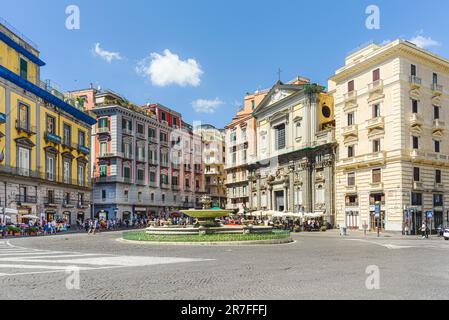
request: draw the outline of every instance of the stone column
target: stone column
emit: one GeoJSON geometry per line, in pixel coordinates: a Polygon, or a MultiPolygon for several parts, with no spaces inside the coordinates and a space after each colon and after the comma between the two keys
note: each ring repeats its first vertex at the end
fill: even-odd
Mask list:
{"type": "Polygon", "coordinates": [[[289,211],[289,207],[288,186],[288,182],[285,182],[283,186],[284,188],[284,211],[289,211]]]}
{"type": "Polygon", "coordinates": [[[289,191],[290,191],[289,195],[290,199],[289,204],[289,210],[290,212],[294,212],[295,210],[295,203],[294,198],[295,200],[294,179],[294,172],[295,166],[293,165],[292,164],[289,168],[289,191]]]}
{"type": "Polygon", "coordinates": [[[261,177],[259,173],[257,176],[257,210],[261,210],[261,177]]]}
{"type": "Polygon", "coordinates": [[[304,118],[302,122],[304,126],[304,131],[305,135],[304,138],[304,142],[306,145],[310,145],[311,140],[310,133],[311,119],[310,114],[311,116],[310,107],[310,101],[308,100],[307,99],[305,103],[304,114],[304,118]]]}
{"type": "Polygon", "coordinates": [[[316,137],[315,136],[318,130],[318,106],[316,98],[314,94],[310,102],[310,112],[311,116],[310,127],[310,131],[311,141],[315,141],[316,137]]]}
{"type": "Polygon", "coordinates": [[[311,212],[312,209],[310,203],[311,205],[311,200],[312,196],[311,191],[311,179],[312,179],[310,170],[308,166],[308,163],[306,163],[302,165],[304,179],[303,180],[303,200],[304,212],[307,213],[311,212]]]}
{"type": "Polygon", "coordinates": [[[253,193],[254,189],[253,184],[252,173],[250,173],[249,182],[249,207],[251,210],[254,209],[253,198],[253,193]]]}
{"type": "Polygon", "coordinates": [[[272,200],[272,191],[273,189],[271,185],[268,185],[267,194],[267,209],[270,210],[274,210],[272,200]]]}

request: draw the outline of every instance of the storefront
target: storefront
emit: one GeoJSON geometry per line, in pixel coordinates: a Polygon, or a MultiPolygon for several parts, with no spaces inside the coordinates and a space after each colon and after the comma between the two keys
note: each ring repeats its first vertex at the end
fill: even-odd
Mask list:
{"type": "Polygon", "coordinates": [[[23,223],[25,224],[29,222],[29,219],[25,218],[21,218],[24,216],[30,215],[32,214],[32,210],[30,207],[26,207],[22,206],[23,207],[18,207],[18,223],[23,223]]]}
{"type": "Polygon", "coordinates": [[[142,219],[147,217],[147,208],[143,207],[135,207],[134,210],[134,214],[136,219],[142,219]]]}
{"type": "Polygon", "coordinates": [[[67,211],[64,211],[62,214],[62,220],[65,222],[70,224],[71,222],[71,212],[67,211]]]}
{"type": "Polygon", "coordinates": [[[46,210],[45,213],[45,218],[47,222],[51,222],[56,219],[56,211],[54,210],[46,210]]]}
{"type": "Polygon", "coordinates": [[[77,215],[77,221],[80,221],[81,223],[84,222],[85,218],[85,213],[83,212],[78,212],[77,215]]]}
{"type": "Polygon", "coordinates": [[[359,217],[359,212],[360,211],[347,209],[346,212],[346,227],[350,229],[355,229],[355,230],[359,229],[360,224],[359,217]]]}

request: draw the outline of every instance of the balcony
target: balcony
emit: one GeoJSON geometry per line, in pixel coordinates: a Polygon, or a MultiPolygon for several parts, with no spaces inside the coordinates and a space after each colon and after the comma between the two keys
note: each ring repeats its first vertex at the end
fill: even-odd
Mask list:
{"type": "Polygon", "coordinates": [[[199,167],[195,167],[194,172],[198,174],[202,172],[201,168],[199,167]]]}
{"type": "Polygon", "coordinates": [[[133,136],[134,134],[132,130],[124,128],[122,128],[122,134],[130,136],[133,136]]]}
{"type": "Polygon", "coordinates": [[[433,92],[434,96],[441,96],[443,93],[443,86],[436,83],[435,83],[433,84],[432,84],[431,88],[433,92]]]}
{"type": "Polygon", "coordinates": [[[164,140],[160,140],[160,145],[166,147],[168,147],[168,141],[164,140]]]}
{"type": "Polygon", "coordinates": [[[144,133],[136,132],[136,138],[137,138],[141,140],[146,140],[146,137],[144,133]]]}
{"type": "Polygon", "coordinates": [[[439,119],[435,119],[433,122],[433,131],[443,131],[445,128],[445,122],[439,119]]]}
{"type": "Polygon", "coordinates": [[[386,156],[385,151],[379,151],[381,152],[376,152],[368,154],[364,156],[364,162],[370,165],[383,164],[385,163],[386,156]]]}
{"type": "Polygon", "coordinates": [[[192,168],[190,164],[185,164],[184,167],[184,171],[187,172],[191,172],[192,168]]]}
{"type": "Polygon", "coordinates": [[[15,198],[16,203],[21,204],[36,204],[37,202],[37,198],[36,196],[20,195],[16,195],[15,198]]]}
{"type": "Polygon", "coordinates": [[[345,204],[345,207],[350,208],[354,208],[359,207],[359,203],[357,202],[349,202],[345,204]]]}
{"type": "Polygon", "coordinates": [[[347,169],[362,168],[368,166],[379,165],[383,165],[386,160],[386,151],[377,152],[363,155],[355,157],[344,158],[338,162],[338,166],[343,169],[347,169]]]}
{"type": "Polygon", "coordinates": [[[420,88],[422,83],[422,79],[416,76],[410,76],[409,81],[411,85],[412,89],[418,89],[420,88]]]}
{"type": "Polygon", "coordinates": [[[358,95],[357,92],[358,91],[353,90],[355,91],[351,91],[345,94],[344,95],[344,103],[347,104],[356,104],[358,95]]]}
{"type": "Polygon", "coordinates": [[[376,190],[383,190],[383,183],[381,182],[371,182],[370,185],[370,190],[374,191],[374,190],[378,191],[376,190]]]}
{"type": "Polygon", "coordinates": [[[377,80],[372,83],[368,84],[368,90],[370,94],[378,92],[379,93],[381,93],[383,90],[383,80],[377,80]]]}
{"type": "Polygon", "coordinates": [[[6,123],[6,114],[0,112],[0,124],[5,123],[6,123]]]}
{"type": "Polygon", "coordinates": [[[366,127],[368,130],[379,129],[384,129],[385,125],[384,117],[382,116],[380,117],[378,117],[370,119],[366,121],[366,127]]]}
{"type": "Polygon", "coordinates": [[[410,125],[413,126],[417,126],[415,125],[422,126],[424,121],[422,116],[416,113],[412,113],[410,117],[410,125]]]}
{"type": "Polygon", "coordinates": [[[77,208],[80,209],[87,209],[89,207],[90,203],[91,202],[83,201],[79,200],[78,202],[77,200],[77,208]]]}
{"type": "Polygon", "coordinates": [[[169,167],[169,163],[164,161],[163,160],[160,164],[161,168],[162,167],[168,168],[169,167]]]}
{"type": "Polygon", "coordinates": [[[31,126],[20,122],[16,120],[16,128],[19,133],[23,132],[30,136],[32,135],[36,135],[37,130],[36,127],[37,126],[31,126]]]}
{"type": "Polygon", "coordinates": [[[141,155],[137,155],[136,157],[136,161],[139,162],[146,162],[146,160],[145,156],[141,155]]]}
{"type": "Polygon", "coordinates": [[[69,199],[65,198],[64,200],[63,198],[62,204],[63,208],[74,208],[76,206],[78,201],[77,201],[73,199],[69,199]]]}
{"type": "Polygon", "coordinates": [[[83,154],[85,155],[89,155],[90,153],[90,148],[89,148],[84,145],[82,145],[78,144],[77,147],[78,152],[83,154]]]}
{"type": "Polygon", "coordinates": [[[172,185],[171,188],[173,191],[179,191],[180,190],[180,186],[178,185],[172,185]]]}
{"type": "Polygon", "coordinates": [[[425,185],[421,182],[415,181],[413,183],[413,189],[416,190],[423,190],[424,186],[425,185]]]}
{"type": "Polygon", "coordinates": [[[347,126],[343,128],[342,129],[342,134],[344,137],[353,136],[358,136],[358,125],[354,124],[354,125],[347,126]]]}
{"type": "Polygon", "coordinates": [[[349,193],[356,193],[357,191],[357,186],[355,185],[346,185],[345,188],[346,192],[349,193]]]}
{"type": "Polygon", "coordinates": [[[46,131],[44,134],[44,139],[48,142],[52,142],[57,144],[61,144],[61,137],[56,135],[57,134],[51,133],[46,131]]]}
{"type": "Polygon", "coordinates": [[[150,136],[149,139],[149,143],[156,144],[158,144],[158,139],[155,137],[150,136]]]}
{"type": "Polygon", "coordinates": [[[68,149],[73,150],[75,149],[75,144],[73,143],[72,142],[69,138],[64,138],[61,143],[63,147],[68,149]]]}
{"type": "Polygon", "coordinates": [[[164,189],[170,189],[170,184],[166,183],[161,183],[161,188],[164,189]]]}
{"type": "Polygon", "coordinates": [[[122,158],[125,159],[129,160],[133,160],[133,154],[129,152],[125,152],[121,154],[122,158]]]}
{"type": "Polygon", "coordinates": [[[332,129],[329,129],[318,132],[315,136],[316,140],[312,143],[312,146],[317,145],[322,145],[332,143],[336,142],[335,141],[335,131],[332,127],[332,129]]]}
{"type": "Polygon", "coordinates": [[[61,198],[51,197],[48,197],[44,198],[44,206],[47,207],[56,207],[57,205],[62,203],[62,199],[61,198]]]}
{"type": "Polygon", "coordinates": [[[117,152],[103,152],[105,153],[100,153],[98,156],[99,159],[104,159],[117,157],[121,157],[122,155],[121,153],[117,152]]]}
{"type": "Polygon", "coordinates": [[[442,183],[435,183],[435,189],[440,190],[444,190],[444,184],[442,183]]]}
{"type": "Polygon", "coordinates": [[[110,134],[110,130],[109,127],[98,127],[96,133],[99,134],[110,134]]]}
{"type": "Polygon", "coordinates": [[[153,166],[157,166],[158,165],[158,161],[155,159],[151,159],[150,157],[149,162],[149,164],[153,166]]]}
{"type": "Polygon", "coordinates": [[[157,182],[153,181],[150,181],[149,184],[150,187],[157,188],[158,187],[157,182]]]}
{"type": "Polygon", "coordinates": [[[145,179],[141,179],[137,178],[136,180],[136,184],[139,185],[146,185],[145,179]]]}
{"type": "Polygon", "coordinates": [[[178,163],[172,163],[172,169],[176,170],[180,170],[180,164],[178,163]]]}

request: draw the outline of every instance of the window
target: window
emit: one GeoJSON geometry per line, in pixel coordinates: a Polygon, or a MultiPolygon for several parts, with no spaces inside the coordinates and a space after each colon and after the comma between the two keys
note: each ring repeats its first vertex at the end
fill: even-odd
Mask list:
{"type": "Polygon", "coordinates": [[[420,180],[420,168],[416,167],[414,167],[413,170],[413,181],[415,182],[419,182],[420,180]]]}
{"type": "Polygon", "coordinates": [[[433,205],[436,206],[443,206],[443,195],[441,194],[434,194],[433,197],[433,205]]]}
{"type": "Polygon", "coordinates": [[[168,184],[168,175],[166,174],[161,174],[160,181],[161,179],[162,184],[168,184]]]}
{"type": "Polygon", "coordinates": [[[418,149],[419,147],[419,137],[415,136],[412,136],[412,143],[413,149],[418,149]]]}
{"type": "Polygon", "coordinates": [[[123,174],[124,178],[130,179],[131,177],[131,168],[128,166],[124,166],[123,169],[123,174]]]}
{"type": "Polygon", "coordinates": [[[66,158],[67,159],[63,159],[63,182],[67,184],[70,184],[71,182],[71,160],[66,158]]]}
{"type": "Polygon", "coordinates": [[[50,134],[55,134],[56,132],[56,118],[47,114],[46,119],[46,132],[50,134]]]}
{"type": "Polygon", "coordinates": [[[422,194],[420,193],[416,193],[412,192],[412,205],[415,206],[421,206],[423,202],[422,201],[422,194]]]}
{"type": "Polygon", "coordinates": [[[255,100],[251,100],[251,107],[253,111],[255,107],[255,100]]]}
{"type": "Polygon", "coordinates": [[[247,157],[247,150],[245,149],[243,150],[242,151],[242,159],[243,163],[246,163],[247,157]]]}
{"type": "Polygon", "coordinates": [[[19,170],[20,174],[25,176],[29,176],[30,164],[30,150],[22,147],[19,147],[18,150],[18,158],[19,170]]]}
{"type": "Polygon", "coordinates": [[[347,148],[348,154],[348,158],[350,158],[354,157],[354,146],[348,146],[348,150],[347,148]]]}
{"type": "Polygon", "coordinates": [[[85,165],[81,163],[79,163],[78,166],[78,185],[80,186],[84,186],[86,181],[85,169],[85,165]]]}
{"type": "Polygon", "coordinates": [[[434,84],[438,84],[438,75],[437,73],[433,73],[432,82],[434,84]]]}
{"type": "Polygon", "coordinates": [[[144,133],[144,125],[139,123],[137,125],[137,131],[138,133],[143,135],[144,133]]]}
{"type": "Polygon", "coordinates": [[[347,174],[347,185],[350,186],[355,186],[355,172],[351,172],[347,174]]]}
{"type": "Polygon", "coordinates": [[[179,185],[178,182],[178,177],[176,176],[172,176],[172,185],[178,186],[179,185]]]}
{"type": "Polygon", "coordinates": [[[100,142],[100,156],[104,156],[107,152],[108,148],[107,142],[100,142]]]}
{"type": "Polygon", "coordinates": [[[137,180],[142,181],[146,180],[145,179],[145,170],[141,169],[137,169],[137,180]]]}
{"type": "Polygon", "coordinates": [[[151,193],[150,197],[151,201],[154,201],[154,193],[151,193]]]}
{"type": "Polygon", "coordinates": [[[78,132],[78,145],[84,147],[85,147],[85,140],[86,142],[85,136],[85,132],[80,130],[78,132]]]}
{"type": "Polygon", "coordinates": [[[100,118],[98,121],[98,128],[108,128],[109,126],[108,122],[108,118],[104,117],[105,118],[100,118]]]}
{"type": "Polygon", "coordinates": [[[55,181],[55,175],[56,171],[55,164],[55,156],[53,155],[47,154],[46,159],[46,176],[47,180],[54,181],[55,181]]]}
{"type": "Polygon", "coordinates": [[[246,128],[242,128],[241,133],[241,140],[242,142],[246,141],[246,128]]]}
{"type": "Polygon", "coordinates": [[[177,117],[173,117],[173,121],[172,125],[173,127],[177,127],[178,125],[178,118],[177,117]]]}
{"type": "Polygon", "coordinates": [[[374,104],[372,107],[372,112],[373,118],[377,118],[381,116],[380,104],[374,104]]]}
{"type": "Polygon", "coordinates": [[[102,200],[105,200],[106,198],[106,190],[101,190],[101,194],[102,200]]]}
{"type": "Polygon", "coordinates": [[[411,65],[411,76],[414,77],[417,75],[417,70],[416,65],[412,64],[411,65]]]}
{"type": "Polygon", "coordinates": [[[166,115],[165,111],[164,113],[163,111],[161,114],[161,118],[164,122],[165,121],[167,120],[166,115]]]}
{"type": "Polygon", "coordinates": [[[440,141],[438,140],[434,140],[434,152],[439,153],[440,153],[440,141]]]}
{"type": "Polygon", "coordinates": [[[372,172],[372,183],[380,183],[381,181],[381,169],[373,169],[372,172]]]}
{"type": "Polygon", "coordinates": [[[149,128],[148,134],[149,136],[149,138],[156,138],[156,132],[154,128],[149,128]]]}
{"type": "Polygon", "coordinates": [[[160,141],[163,142],[167,142],[167,134],[166,132],[162,132],[161,130],[160,137],[160,141]]]}
{"type": "Polygon", "coordinates": [[[354,125],[355,123],[355,116],[354,112],[350,112],[352,113],[348,113],[347,116],[347,125],[350,126],[354,125]]]}
{"type": "Polygon", "coordinates": [[[18,128],[20,129],[29,130],[29,108],[27,105],[20,103],[19,106],[18,110],[19,114],[19,119],[18,128]]]}
{"type": "Polygon", "coordinates": [[[418,113],[418,101],[414,99],[412,99],[412,113],[418,113]]]}
{"type": "Polygon", "coordinates": [[[65,123],[64,122],[63,129],[63,141],[64,145],[69,146],[71,146],[71,126],[65,123]]]}
{"type": "Polygon", "coordinates": [[[28,79],[28,61],[21,57],[20,58],[20,77],[25,78],[23,79],[28,79]]]}
{"type": "Polygon", "coordinates": [[[285,148],[286,143],[285,128],[285,124],[278,125],[280,126],[275,127],[275,144],[276,150],[281,150],[285,148]]]}
{"type": "Polygon", "coordinates": [[[301,124],[299,121],[295,123],[295,135],[296,139],[299,139],[301,136],[301,124]]]}
{"type": "Polygon", "coordinates": [[[100,177],[106,177],[107,175],[107,165],[105,164],[101,164],[99,167],[99,173],[100,177]]]}
{"type": "Polygon", "coordinates": [[[129,190],[124,190],[124,197],[125,201],[128,201],[129,199],[129,190]]]}
{"type": "Polygon", "coordinates": [[[354,84],[354,80],[352,80],[348,82],[348,92],[353,92],[355,88],[354,84]]]}
{"type": "Polygon", "coordinates": [[[149,174],[150,182],[155,182],[156,176],[155,172],[150,172],[149,174]]]}
{"type": "Polygon", "coordinates": [[[325,203],[325,190],[322,186],[318,186],[318,187],[315,191],[315,203],[317,204],[321,204],[325,203]]]}
{"type": "Polygon", "coordinates": [[[433,106],[433,114],[434,120],[440,119],[440,107],[436,106],[433,106]]]}
{"type": "Polygon", "coordinates": [[[377,69],[373,71],[373,82],[379,81],[380,79],[380,69],[377,69]]]}
{"type": "Polygon", "coordinates": [[[162,202],[165,202],[165,194],[162,194],[162,198],[161,196],[162,202]]]}
{"type": "Polygon", "coordinates": [[[373,153],[377,153],[381,151],[381,144],[380,139],[376,139],[372,141],[373,151],[373,153]]]}
{"type": "Polygon", "coordinates": [[[442,180],[441,177],[441,170],[437,169],[436,171],[435,169],[435,183],[436,183],[440,184],[442,180]]]}

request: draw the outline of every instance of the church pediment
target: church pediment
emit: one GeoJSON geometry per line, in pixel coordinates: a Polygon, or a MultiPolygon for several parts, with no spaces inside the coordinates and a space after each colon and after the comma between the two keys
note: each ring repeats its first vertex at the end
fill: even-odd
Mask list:
{"type": "Polygon", "coordinates": [[[288,84],[284,84],[279,80],[272,88],[258,106],[255,111],[256,114],[275,104],[276,104],[288,98],[295,93],[304,89],[303,85],[288,84]]]}
{"type": "Polygon", "coordinates": [[[436,96],[432,98],[432,104],[436,106],[441,106],[442,100],[441,102],[441,98],[440,96],[436,96]]]}
{"type": "Polygon", "coordinates": [[[381,100],[385,98],[385,95],[381,93],[375,93],[371,94],[371,95],[368,100],[368,103],[372,103],[378,100],[381,100]]]}

